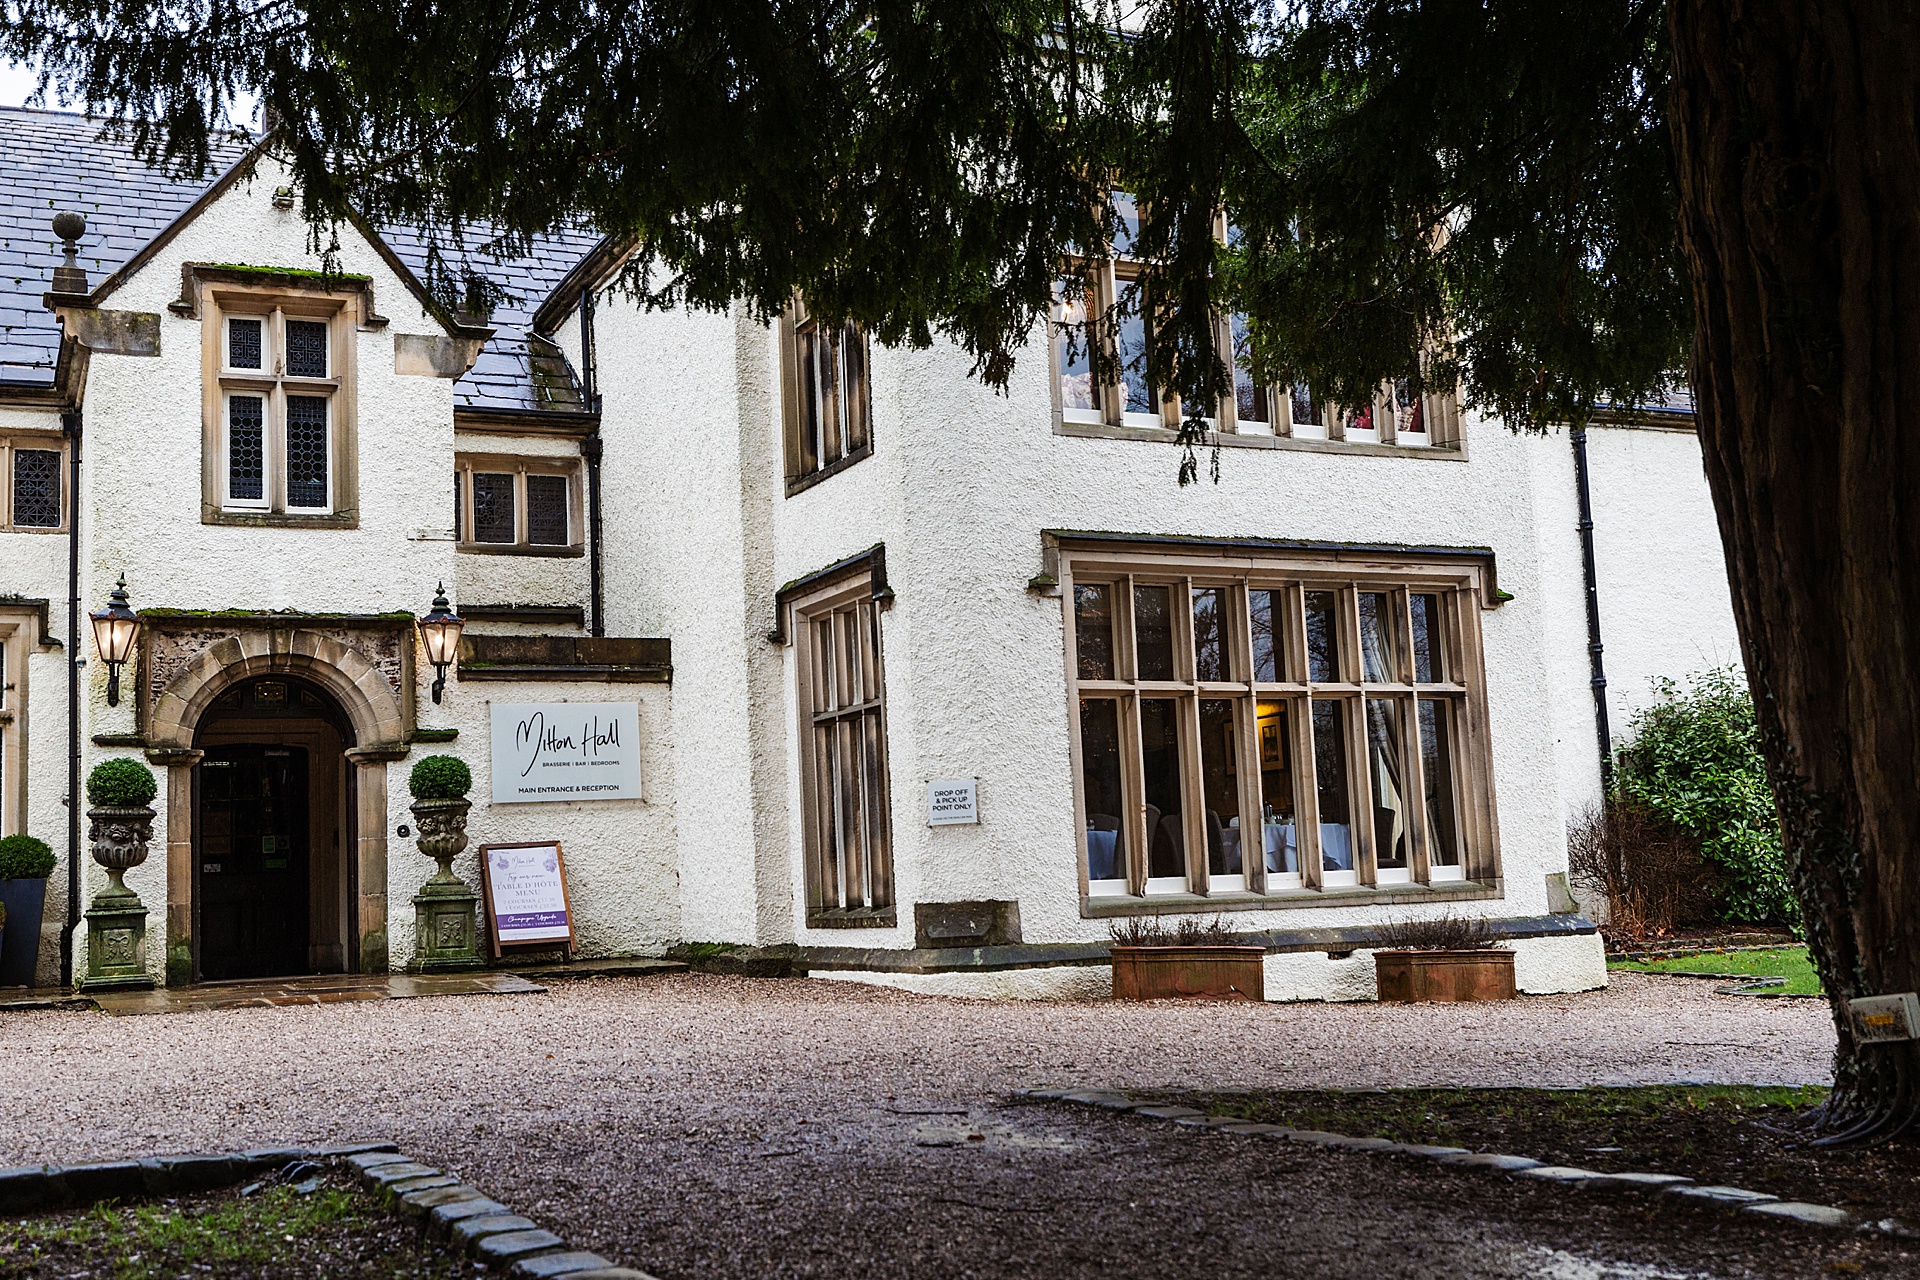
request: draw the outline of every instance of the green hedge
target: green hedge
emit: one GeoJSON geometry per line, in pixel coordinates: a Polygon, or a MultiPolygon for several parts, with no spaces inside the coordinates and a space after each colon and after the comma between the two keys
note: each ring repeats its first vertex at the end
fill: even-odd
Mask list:
{"type": "Polygon", "coordinates": [[[1617,787],[1620,795],[1694,842],[1703,858],[1723,873],[1717,892],[1721,911],[1728,921],[1799,925],[1799,911],[1791,889],[1774,800],[1762,760],[1753,704],[1742,669],[1732,666],[1700,672],[1685,682],[1657,681],[1658,702],[1632,718],[1633,741],[1618,754],[1617,787]]]}
{"type": "Polygon", "coordinates": [[[409,777],[409,790],[416,800],[444,800],[464,797],[471,789],[472,783],[469,767],[460,758],[444,755],[434,755],[423,758],[414,765],[409,777]]]}
{"type": "Polygon", "coordinates": [[[157,794],[157,785],[153,771],[140,761],[128,758],[115,758],[101,762],[91,771],[86,782],[87,799],[92,807],[136,808],[148,806],[157,794]]]}
{"type": "Polygon", "coordinates": [[[0,880],[15,879],[46,879],[55,868],[55,855],[49,846],[43,841],[24,833],[0,838],[0,880]]]}

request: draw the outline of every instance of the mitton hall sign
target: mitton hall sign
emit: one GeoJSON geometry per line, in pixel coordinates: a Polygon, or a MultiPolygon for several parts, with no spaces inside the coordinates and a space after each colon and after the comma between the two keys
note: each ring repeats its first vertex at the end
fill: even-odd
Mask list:
{"type": "Polygon", "coordinates": [[[641,799],[638,704],[629,701],[491,705],[493,802],[520,803],[596,799],[641,799]]]}

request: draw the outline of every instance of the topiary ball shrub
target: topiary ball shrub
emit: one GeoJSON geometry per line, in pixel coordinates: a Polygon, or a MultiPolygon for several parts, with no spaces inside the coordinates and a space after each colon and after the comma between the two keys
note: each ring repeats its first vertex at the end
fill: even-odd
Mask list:
{"type": "Polygon", "coordinates": [[[90,806],[98,808],[139,808],[148,806],[157,794],[157,782],[151,769],[139,761],[127,758],[116,758],[101,762],[89,774],[86,784],[86,792],[90,806]]]}
{"type": "Polygon", "coordinates": [[[49,846],[43,841],[25,834],[17,834],[0,839],[0,880],[19,879],[46,879],[55,868],[55,855],[49,846]]]}
{"type": "Polygon", "coordinates": [[[472,778],[468,767],[460,758],[444,755],[427,756],[416,763],[409,776],[409,790],[417,801],[462,799],[472,788],[472,778]]]}

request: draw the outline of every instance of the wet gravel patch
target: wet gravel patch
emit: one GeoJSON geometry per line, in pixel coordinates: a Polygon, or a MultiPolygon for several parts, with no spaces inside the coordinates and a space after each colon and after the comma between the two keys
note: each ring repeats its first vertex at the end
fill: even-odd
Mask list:
{"type": "Polygon", "coordinates": [[[1649,1238],[1644,1205],[1567,1199],[1570,1193],[1455,1172],[1008,1102],[1018,1087],[1078,1083],[1145,1088],[1729,1082],[1825,1083],[1833,1033],[1822,1005],[1723,998],[1688,980],[1617,974],[1609,991],[1477,1006],[1006,1004],[923,998],[849,984],[679,976],[558,983],[549,994],[236,1010],[122,1019],[59,1011],[0,1014],[0,1107],[16,1121],[0,1131],[0,1164],[381,1136],[471,1182],[582,1246],[673,1280],[680,1276],[1368,1276],[1647,1275],[1806,1275],[1842,1254],[1789,1259],[1790,1249],[1877,1248],[1871,1266],[1904,1265],[1893,1246],[1792,1235],[1743,1263],[1740,1248],[1783,1231],[1763,1223],[1649,1238]],[[1594,1258],[1655,1271],[1592,1270],[1594,1258]]]}

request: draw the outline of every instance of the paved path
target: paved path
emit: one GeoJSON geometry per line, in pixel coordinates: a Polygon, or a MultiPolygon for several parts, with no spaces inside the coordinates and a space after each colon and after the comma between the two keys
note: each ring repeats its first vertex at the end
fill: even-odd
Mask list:
{"type": "Polygon", "coordinates": [[[1869,1266],[1896,1259],[1891,1247],[1682,1213],[1650,1228],[1645,1207],[1382,1158],[1296,1148],[1011,1100],[1017,1087],[1070,1081],[1124,1086],[1544,1084],[1825,1080],[1832,1038],[1823,1004],[1719,997],[1694,980],[1621,975],[1609,992],[1480,1006],[999,1004],[914,997],[849,984],[682,976],[559,983],[547,994],[214,1011],[125,1020],[69,1011],[0,1013],[0,1164],[382,1135],[460,1174],[585,1246],[666,1277],[861,1276],[965,1277],[1550,1276],[1581,1280],[1807,1275],[1863,1249],[1869,1266]]]}

